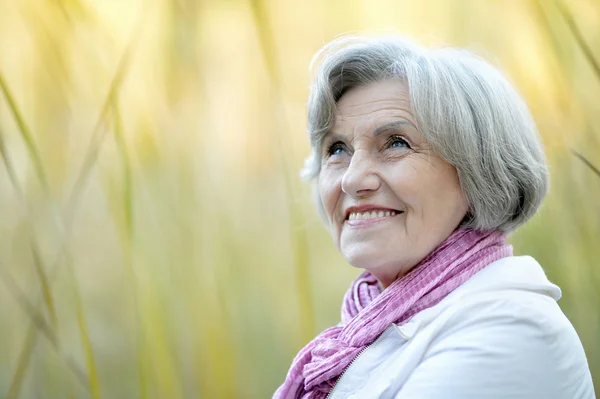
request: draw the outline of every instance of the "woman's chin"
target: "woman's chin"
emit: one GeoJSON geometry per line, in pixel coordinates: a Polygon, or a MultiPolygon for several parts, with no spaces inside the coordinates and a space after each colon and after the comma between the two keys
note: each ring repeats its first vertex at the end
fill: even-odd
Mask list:
{"type": "Polygon", "coordinates": [[[401,259],[383,259],[380,254],[374,253],[370,254],[362,252],[364,253],[356,253],[349,256],[345,254],[346,261],[353,267],[366,270],[375,276],[380,279],[378,276],[396,276],[402,273],[404,263],[405,265],[405,260],[401,259]]]}

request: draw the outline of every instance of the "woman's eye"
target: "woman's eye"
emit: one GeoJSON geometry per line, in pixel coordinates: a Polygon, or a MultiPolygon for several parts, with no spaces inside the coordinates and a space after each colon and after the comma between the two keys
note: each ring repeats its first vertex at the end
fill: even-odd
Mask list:
{"type": "Polygon", "coordinates": [[[344,144],[340,142],[333,142],[328,148],[327,155],[330,156],[343,154],[346,150],[344,144]]]}
{"type": "Polygon", "coordinates": [[[399,136],[392,136],[388,141],[388,147],[391,148],[410,148],[410,146],[406,140],[399,136]]]}

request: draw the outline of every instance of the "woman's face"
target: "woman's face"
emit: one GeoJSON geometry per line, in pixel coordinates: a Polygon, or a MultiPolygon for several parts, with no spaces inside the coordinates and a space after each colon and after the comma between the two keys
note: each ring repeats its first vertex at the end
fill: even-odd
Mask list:
{"type": "Polygon", "coordinates": [[[351,265],[368,270],[386,287],[424,258],[452,233],[466,214],[468,205],[461,189],[455,168],[433,153],[421,132],[416,127],[415,119],[411,112],[410,99],[406,85],[398,80],[387,80],[349,89],[338,102],[334,126],[324,139],[321,151],[321,169],[318,179],[319,192],[328,220],[331,234],[338,248],[351,265]]]}

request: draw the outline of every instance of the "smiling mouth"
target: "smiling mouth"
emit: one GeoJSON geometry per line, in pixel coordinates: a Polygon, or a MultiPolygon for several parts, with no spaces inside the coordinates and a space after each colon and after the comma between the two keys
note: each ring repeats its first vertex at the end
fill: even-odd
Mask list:
{"type": "Polygon", "coordinates": [[[376,219],[380,219],[388,217],[392,217],[402,213],[402,211],[392,210],[371,210],[373,211],[359,212],[351,212],[346,219],[348,221],[372,220],[376,219]]]}

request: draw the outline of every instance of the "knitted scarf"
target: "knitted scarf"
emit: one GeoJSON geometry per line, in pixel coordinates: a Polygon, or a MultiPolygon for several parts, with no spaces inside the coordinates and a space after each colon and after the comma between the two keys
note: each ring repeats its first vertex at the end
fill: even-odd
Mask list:
{"type": "Polygon", "coordinates": [[[454,232],[430,254],[407,273],[382,291],[373,275],[365,271],[354,281],[344,297],[341,323],[337,326],[326,329],[301,350],[295,358],[284,382],[274,394],[273,399],[321,399],[326,397],[340,376],[356,356],[392,324],[402,325],[418,312],[433,306],[487,265],[499,259],[512,255],[512,247],[505,243],[505,234],[495,231],[482,231],[459,229],[454,232]]]}

